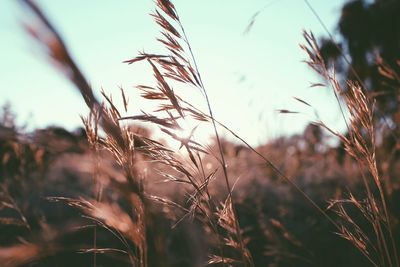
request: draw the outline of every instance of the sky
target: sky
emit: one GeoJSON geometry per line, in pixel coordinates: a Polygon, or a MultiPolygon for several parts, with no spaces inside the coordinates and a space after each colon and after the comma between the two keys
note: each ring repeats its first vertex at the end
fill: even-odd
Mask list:
{"type": "MultiPolygon", "coordinates": [[[[173,1],[183,23],[193,50],[216,117],[253,145],[261,144],[276,137],[301,132],[306,124],[316,119],[311,109],[292,98],[297,97],[313,105],[323,120],[334,129],[341,130],[343,126],[335,99],[330,88],[310,88],[310,83],[321,81],[302,61],[307,57],[298,45],[303,42],[302,30],[310,30],[317,36],[327,36],[322,27],[303,0],[176,0],[173,1]],[[252,16],[262,9],[249,33],[244,32],[252,16]],[[302,112],[299,114],[279,114],[276,109],[286,109],[302,112]]],[[[151,107],[139,97],[135,85],[146,83],[153,83],[151,71],[146,64],[128,65],[121,61],[135,57],[139,51],[154,52],[163,51],[155,38],[160,36],[159,29],[149,14],[156,6],[151,0],[126,0],[110,1],[88,0],[84,1],[36,0],[61,34],[73,56],[96,92],[103,90],[119,99],[119,87],[123,87],[129,98],[131,116],[151,107]]],[[[81,125],[80,115],[87,115],[88,111],[76,88],[55,68],[37,44],[32,41],[22,29],[22,22],[29,23],[29,17],[16,0],[1,0],[0,5],[0,34],[1,38],[0,61],[0,105],[9,102],[18,117],[18,122],[32,129],[52,125],[62,126],[71,130],[81,125]]],[[[344,0],[332,1],[308,0],[333,34],[337,33],[336,26],[344,0]]],[[[193,104],[200,104],[204,99],[193,97],[193,104]]]]}

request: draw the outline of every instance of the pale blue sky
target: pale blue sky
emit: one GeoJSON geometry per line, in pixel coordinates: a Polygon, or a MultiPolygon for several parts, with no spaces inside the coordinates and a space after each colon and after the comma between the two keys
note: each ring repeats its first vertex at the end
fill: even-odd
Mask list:
{"type": "MultiPolygon", "coordinates": [[[[319,79],[301,61],[306,57],[297,44],[302,42],[302,29],[312,30],[319,37],[324,31],[303,0],[176,0],[174,2],[186,29],[197,59],[217,117],[253,144],[257,144],[282,134],[288,134],[300,131],[313,117],[311,112],[291,97],[295,96],[304,99],[315,107],[327,123],[339,129],[343,126],[338,115],[337,105],[328,88],[309,88],[310,83],[319,79]],[[249,34],[242,35],[253,14],[266,5],[249,34]],[[275,110],[281,108],[302,111],[311,116],[278,114],[275,110]]],[[[107,92],[119,95],[118,85],[124,87],[130,96],[132,112],[148,107],[135,94],[134,85],[150,81],[151,73],[146,65],[129,66],[120,62],[135,56],[140,49],[149,52],[160,51],[160,45],[154,39],[159,36],[158,29],[149,14],[154,7],[153,1],[145,0],[88,0],[84,1],[37,0],[64,37],[70,50],[95,90],[99,91],[101,87],[107,92]]],[[[41,51],[23,32],[21,25],[26,15],[15,0],[1,0],[0,5],[0,34],[1,38],[0,63],[0,84],[1,102],[10,101],[21,122],[28,120],[29,127],[43,127],[50,124],[61,125],[71,129],[80,125],[79,115],[86,115],[87,110],[79,94],[65,78],[53,68],[41,51]]],[[[309,0],[327,26],[334,32],[343,1],[309,0]]]]}

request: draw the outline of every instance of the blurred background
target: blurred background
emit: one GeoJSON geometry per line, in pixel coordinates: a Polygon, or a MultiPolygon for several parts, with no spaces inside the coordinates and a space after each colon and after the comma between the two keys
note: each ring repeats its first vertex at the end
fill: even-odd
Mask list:
{"type": "MultiPolygon", "coordinates": [[[[328,88],[310,88],[310,83],[320,81],[302,61],[306,56],[297,44],[303,43],[302,30],[311,30],[317,36],[327,36],[322,26],[304,1],[285,0],[219,1],[188,1],[176,0],[175,4],[185,26],[217,118],[253,145],[258,145],[282,135],[288,135],[302,131],[307,123],[316,119],[313,110],[292,98],[297,97],[307,101],[316,109],[323,120],[334,129],[342,130],[344,125],[339,115],[337,102],[328,88]],[[300,112],[300,114],[279,114],[276,109],[285,109],[300,112]]],[[[137,55],[139,51],[154,52],[160,51],[161,45],[154,39],[161,36],[149,13],[154,9],[153,1],[76,1],[60,1],[40,0],[36,1],[54,23],[65,40],[72,54],[98,94],[101,89],[110,94],[120,96],[119,86],[125,88],[130,100],[131,115],[150,108],[139,96],[134,86],[138,84],[151,83],[151,74],[146,64],[128,65],[121,62],[137,55]]],[[[22,23],[34,23],[17,1],[7,0],[0,2],[0,34],[2,41],[0,68],[2,104],[9,102],[18,116],[18,123],[27,125],[29,129],[56,125],[72,130],[81,125],[80,115],[86,115],[88,111],[76,90],[61,74],[54,70],[41,49],[24,32],[22,23]]],[[[344,1],[326,1],[310,0],[311,4],[332,34],[337,33],[337,24],[344,1]]],[[[199,132],[200,138],[207,138],[208,132],[199,132]]],[[[195,106],[204,99],[192,99],[195,106]]]]}

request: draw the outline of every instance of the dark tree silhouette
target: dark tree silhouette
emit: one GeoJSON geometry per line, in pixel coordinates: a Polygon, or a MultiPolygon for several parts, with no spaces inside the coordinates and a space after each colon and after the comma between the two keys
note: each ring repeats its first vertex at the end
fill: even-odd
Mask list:
{"type": "Polygon", "coordinates": [[[352,79],[362,83],[367,91],[369,96],[375,99],[380,114],[376,117],[381,119],[384,118],[398,131],[400,123],[400,113],[399,109],[400,95],[400,1],[396,0],[376,0],[372,1],[360,0],[347,2],[343,7],[340,18],[338,22],[338,30],[341,36],[340,43],[335,43],[326,37],[321,40],[321,53],[329,67],[334,64],[342,80],[352,79]],[[342,53],[347,57],[348,62],[342,57],[342,53]]]}

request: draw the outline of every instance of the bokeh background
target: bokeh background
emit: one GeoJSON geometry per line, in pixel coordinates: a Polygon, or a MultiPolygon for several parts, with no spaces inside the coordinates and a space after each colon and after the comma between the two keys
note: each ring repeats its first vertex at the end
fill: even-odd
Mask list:
{"type": "MultiPolygon", "coordinates": [[[[292,97],[301,98],[314,106],[323,120],[337,130],[342,130],[344,125],[339,115],[337,103],[330,90],[323,88],[310,88],[310,83],[320,81],[302,61],[306,56],[297,44],[303,43],[302,30],[311,30],[318,36],[327,36],[323,28],[304,1],[287,0],[269,1],[265,0],[239,1],[218,0],[192,1],[175,1],[191,42],[217,118],[254,145],[258,145],[279,136],[301,132],[306,124],[316,118],[312,110],[296,101],[292,97]],[[277,109],[297,110],[302,114],[288,115],[278,114],[277,109]],[[254,23],[249,31],[245,31],[253,18],[254,23]]],[[[160,45],[154,38],[160,36],[159,31],[149,14],[154,8],[153,1],[93,1],[53,1],[37,1],[57,27],[65,40],[71,52],[97,93],[103,88],[107,93],[119,95],[119,86],[124,87],[131,100],[131,115],[149,108],[138,96],[133,86],[151,81],[151,73],[146,65],[129,66],[121,62],[135,56],[140,51],[155,52],[160,51],[160,45]]],[[[0,34],[2,42],[0,69],[2,103],[9,101],[18,116],[18,123],[25,124],[31,129],[53,125],[61,126],[71,130],[81,125],[80,115],[86,115],[88,111],[74,87],[48,63],[41,49],[34,44],[23,30],[22,23],[34,23],[15,0],[5,0],[0,2],[0,34]]],[[[343,1],[323,1],[315,0],[310,2],[329,30],[335,35],[343,1]]],[[[205,138],[209,133],[199,132],[200,138],[205,138]]],[[[194,104],[204,100],[193,98],[194,104]]]]}

